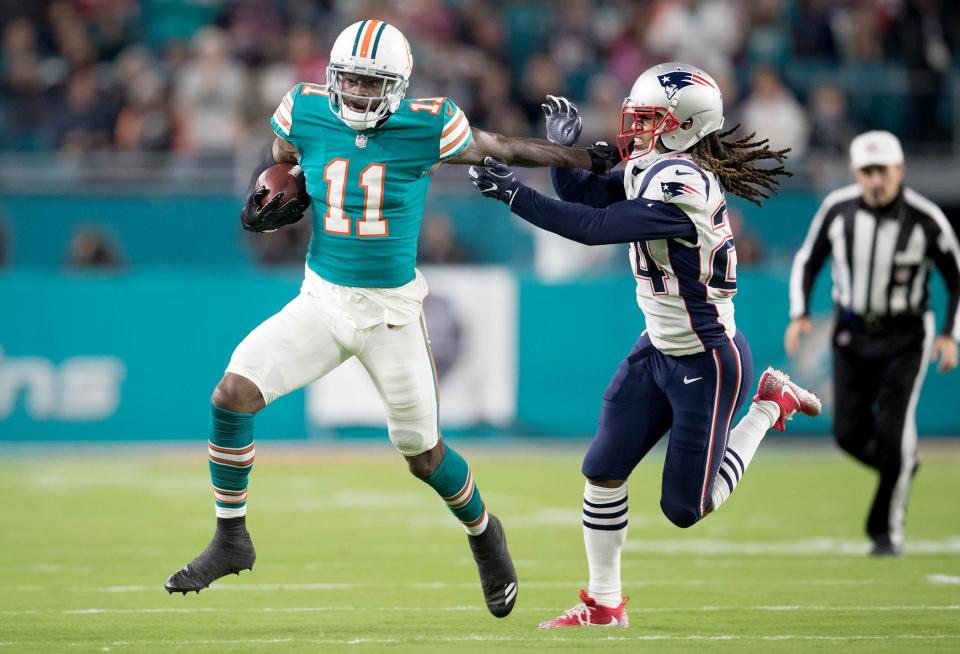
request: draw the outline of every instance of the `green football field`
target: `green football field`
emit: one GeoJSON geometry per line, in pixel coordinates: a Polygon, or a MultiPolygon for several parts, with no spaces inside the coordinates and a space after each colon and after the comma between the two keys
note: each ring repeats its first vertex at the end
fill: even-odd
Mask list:
{"type": "Polygon", "coordinates": [[[445,652],[564,651],[871,652],[960,651],[960,448],[926,444],[910,507],[907,554],[899,559],[870,559],[861,530],[874,477],[827,447],[791,447],[782,441],[765,444],[734,497],[714,515],[687,531],[671,526],[658,509],[661,456],[656,450],[631,479],[629,536],[623,569],[631,626],[627,629],[539,631],[536,624],[574,605],[586,575],[581,538],[579,461],[582,447],[458,446],[471,462],[487,507],[503,519],[520,577],[519,605],[507,620],[492,619],[484,606],[464,533],[428,487],[412,477],[386,443],[348,450],[294,449],[261,442],[252,478],[249,523],[259,556],[254,572],[222,580],[200,594],[170,596],[161,588],[165,577],[199,552],[211,536],[213,521],[204,443],[192,448],[5,449],[0,452],[0,489],[4,525],[0,532],[0,652],[445,652]]]}

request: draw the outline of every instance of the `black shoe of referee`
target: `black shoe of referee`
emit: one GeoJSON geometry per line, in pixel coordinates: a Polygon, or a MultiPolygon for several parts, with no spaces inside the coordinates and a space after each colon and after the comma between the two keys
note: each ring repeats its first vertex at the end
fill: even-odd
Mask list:
{"type": "Polygon", "coordinates": [[[476,536],[468,536],[469,543],[478,568],[487,609],[497,618],[506,617],[513,609],[518,593],[518,581],[514,566],[508,549],[502,525],[496,516],[488,513],[488,524],[484,532],[476,536]]]}
{"type": "Polygon", "coordinates": [[[241,570],[252,570],[256,557],[254,546],[245,525],[245,517],[237,518],[217,518],[217,530],[212,540],[199,556],[168,578],[163,587],[170,593],[181,592],[185,595],[189,591],[197,592],[208,587],[212,582],[229,574],[239,574],[241,570]]]}

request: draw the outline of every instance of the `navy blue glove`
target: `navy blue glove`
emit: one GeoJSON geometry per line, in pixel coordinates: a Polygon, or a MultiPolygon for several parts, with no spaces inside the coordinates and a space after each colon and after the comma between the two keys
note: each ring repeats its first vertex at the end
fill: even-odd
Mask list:
{"type": "Polygon", "coordinates": [[[547,139],[553,143],[566,146],[573,146],[581,133],[583,119],[579,116],[577,107],[564,97],[560,96],[547,95],[547,102],[540,104],[545,117],[547,139]]]}
{"type": "Polygon", "coordinates": [[[468,170],[468,175],[473,183],[482,195],[499,200],[509,205],[522,185],[516,178],[513,169],[492,157],[485,157],[482,166],[473,165],[468,170]]]}

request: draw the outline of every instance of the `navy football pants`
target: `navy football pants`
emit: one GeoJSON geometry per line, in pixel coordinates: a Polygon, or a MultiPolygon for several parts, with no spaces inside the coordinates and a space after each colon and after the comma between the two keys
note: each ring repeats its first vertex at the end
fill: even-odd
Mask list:
{"type": "Polygon", "coordinates": [[[663,473],[660,505],[667,518],[680,527],[689,527],[701,519],[710,506],[712,485],[722,460],[735,414],[749,395],[753,377],[752,360],[747,340],[738,332],[734,339],[715,349],[688,356],[668,356],[656,349],[646,334],[642,335],[627,358],[620,364],[603,397],[603,404],[596,435],[584,459],[582,472],[590,480],[626,480],[635,467],[669,429],[670,433],[663,473]]]}

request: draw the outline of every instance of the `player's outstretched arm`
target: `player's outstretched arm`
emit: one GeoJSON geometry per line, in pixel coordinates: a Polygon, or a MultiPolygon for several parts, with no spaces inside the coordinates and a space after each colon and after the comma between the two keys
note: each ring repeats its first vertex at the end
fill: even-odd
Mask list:
{"type": "Polygon", "coordinates": [[[683,210],[674,204],[648,199],[621,200],[604,208],[596,208],[549,198],[524,185],[517,180],[512,169],[492,158],[487,158],[482,166],[471,166],[468,171],[471,181],[482,194],[510,205],[512,212],[530,223],[569,239],[588,245],[597,245],[669,238],[681,238],[696,242],[698,237],[694,224],[683,210]]]}
{"type": "Polygon", "coordinates": [[[492,157],[509,164],[525,167],[556,167],[581,168],[605,175],[615,163],[587,149],[573,148],[552,143],[546,140],[524,137],[509,137],[496,133],[483,131],[475,127],[471,128],[472,138],[468,145],[457,155],[448,159],[444,163],[465,165],[482,164],[485,157],[492,157]]]}

